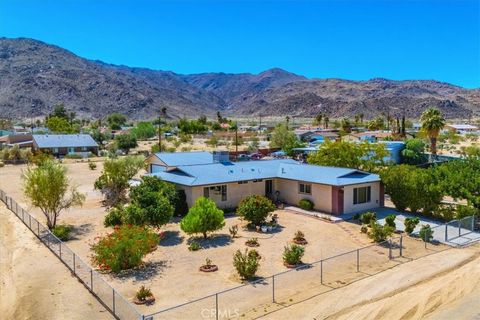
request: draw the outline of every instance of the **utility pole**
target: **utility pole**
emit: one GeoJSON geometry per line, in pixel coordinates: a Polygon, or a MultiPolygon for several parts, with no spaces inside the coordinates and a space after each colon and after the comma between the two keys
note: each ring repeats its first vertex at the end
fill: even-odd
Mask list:
{"type": "Polygon", "coordinates": [[[238,123],[236,123],[235,126],[235,159],[237,162],[238,158],[238,123]]]}

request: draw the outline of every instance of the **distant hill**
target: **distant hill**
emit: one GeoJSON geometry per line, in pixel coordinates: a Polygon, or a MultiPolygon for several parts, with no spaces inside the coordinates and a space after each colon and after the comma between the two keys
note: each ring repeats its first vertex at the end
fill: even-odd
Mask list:
{"type": "Polygon", "coordinates": [[[367,81],[353,81],[337,79],[310,79],[276,68],[268,70],[256,75],[243,74],[207,73],[202,74],[182,75],[171,72],[113,65],[81,58],[62,48],[31,39],[14,39],[0,38],[0,115],[10,117],[27,117],[45,115],[58,103],[64,103],[69,109],[84,117],[100,117],[115,111],[121,112],[135,119],[150,118],[157,115],[160,108],[166,105],[168,114],[172,119],[184,116],[197,117],[202,114],[213,115],[218,111],[230,115],[285,115],[312,116],[320,112],[328,113],[330,117],[349,116],[362,112],[367,118],[383,112],[402,114],[404,109],[408,117],[418,117],[427,106],[437,106],[449,117],[467,117],[472,114],[480,115],[480,89],[471,90],[441,82],[420,80],[398,81],[383,79],[374,79],[367,81]]]}

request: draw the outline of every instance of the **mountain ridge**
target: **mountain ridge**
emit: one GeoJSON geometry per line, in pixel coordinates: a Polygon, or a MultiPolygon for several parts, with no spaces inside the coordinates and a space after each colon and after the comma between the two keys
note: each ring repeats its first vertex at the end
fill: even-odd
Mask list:
{"type": "Polygon", "coordinates": [[[29,38],[0,38],[0,113],[7,117],[43,116],[49,113],[55,104],[63,103],[81,117],[102,117],[112,112],[121,112],[134,119],[144,119],[156,116],[161,107],[167,106],[169,118],[196,117],[202,114],[212,116],[218,111],[230,115],[274,115],[313,116],[319,112],[326,113],[331,117],[350,116],[361,113],[370,117],[380,113],[404,113],[409,117],[418,117],[427,106],[439,107],[448,117],[467,117],[480,114],[480,89],[469,89],[436,80],[392,80],[381,78],[360,81],[331,78],[307,78],[279,68],[272,68],[256,74],[246,73],[215,73],[179,74],[175,72],[111,64],[103,61],[86,59],[78,56],[66,49],[29,38]]]}

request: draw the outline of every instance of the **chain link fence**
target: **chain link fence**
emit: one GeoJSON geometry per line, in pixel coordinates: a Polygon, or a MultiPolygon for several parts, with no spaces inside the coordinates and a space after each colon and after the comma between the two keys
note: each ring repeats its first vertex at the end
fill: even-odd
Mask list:
{"type": "Polygon", "coordinates": [[[71,271],[100,302],[118,319],[132,319],[153,320],[166,319],[170,320],[197,319],[232,319],[239,318],[246,319],[257,318],[267,313],[343,286],[386,270],[400,264],[448,249],[443,240],[453,240],[465,237],[472,233],[475,224],[474,217],[469,217],[432,228],[432,239],[421,239],[418,231],[409,236],[395,235],[388,240],[299,266],[271,276],[251,281],[239,286],[175,306],[147,315],[140,314],[133,305],[118,293],[94,270],[37,220],[22,208],[10,197],[0,190],[0,198],[7,206],[71,271]]]}
{"type": "Polygon", "coordinates": [[[11,211],[37,236],[40,241],[52,251],[79,280],[112,314],[116,319],[143,319],[143,315],[138,312],[132,304],[121,295],[103,279],[99,273],[94,270],[68,247],[68,246],[59,239],[46,227],[21,207],[17,202],[7,195],[4,191],[0,190],[0,199],[7,207],[11,211]]]}

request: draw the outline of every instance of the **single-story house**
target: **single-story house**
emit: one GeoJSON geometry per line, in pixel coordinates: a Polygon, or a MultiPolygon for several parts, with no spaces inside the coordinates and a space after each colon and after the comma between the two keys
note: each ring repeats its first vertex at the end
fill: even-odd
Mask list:
{"type": "Polygon", "coordinates": [[[459,134],[462,134],[475,132],[479,130],[479,127],[473,125],[467,124],[449,124],[445,126],[445,129],[452,131],[459,134]]]}
{"type": "Polygon", "coordinates": [[[7,147],[12,147],[17,146],[20,148],[31,148],[33,144],[32,140],[32,136],[29,132],[25,134],[13,134],[0,137],[0,148],[7,147]]]}
{"type": "Polygon", "coordinates": [[[98,153],[98,145],[92,137],[88,134],[53,134],[37,135],[33,134],[33,151],[40,151],[51,154],[57,157],[62,157],[68,154],[77,154],[83,157],[87,157],[91,153],[97,155],[98,153]]]}
{"type": "Polygon", "coordinates": [[[361,142],[366,141],[371,142],[375,142],[382,139],[388,138],[391,136],[391,132],[387,131],[364,131],[366,132],[352,133],[345,135],[342,139],[345,141],[353,142],[357,142],[359,141],[361,142]]]}
{"type": "Polygon", "coordinates": [[[228,153],[224,152],[211,154],[207,152],[193,152],[191,153],[158,153],[148,158],[149,174],[175,184],[178,189],[184,190],[187,204],[190,208],[198,198],[204,196],[214,200],[218,207],[225,209],[237,207],[240,201],[249,195],[263,195],[273,199],[278,199],[288,204],[297,205],[301,199],[310,199],[314,204],[314,209],[320,211],[337,215],[358,212],[384,206],[384,188],[378,175],[347,168],[325,167],[303,164],[291,159],[267,160],[240,162],[229,162],[228,153]]]}

